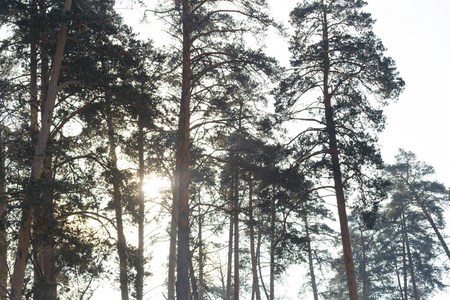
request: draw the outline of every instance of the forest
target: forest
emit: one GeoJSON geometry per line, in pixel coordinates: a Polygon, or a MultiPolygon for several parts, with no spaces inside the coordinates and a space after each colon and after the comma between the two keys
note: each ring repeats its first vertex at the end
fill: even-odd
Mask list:
{"type": "Polygon", "coordinates": [[[434,178],[434,168],[406,149],[399,149],[394,164],[384,163],[377,137],[386,126],[385,107],[397,101],[406,85],[394,62],[373,30],[374,21],[363,0],[299,0],[289,15],[289,28],[273,17],[267,0],[183,0],[161,1],[129,0],[1,0],[0,5],[0,300],[106,299],[97,293],[103,287],[117,291],[117,300],[167,299],[171,300],[242,299],[317,299],[408,300],[430,299],[448,287],[450,260],[445,220],[449,207],[450,190],[434,178]],[[151,39],[142,39],[124,20],[117,8],[128,3],[139,3],[148,8],[139,16],[151,39]],[[267,33],[270,29],[288,40],[289,67],[267,53],[267,33]],[[158,22],[168,38],[163,47],[155,41],[162,36],[153,22],[158,22]],[[295,278],[295,290],[289,291],[285,284],[288,277],[295,278]]]}

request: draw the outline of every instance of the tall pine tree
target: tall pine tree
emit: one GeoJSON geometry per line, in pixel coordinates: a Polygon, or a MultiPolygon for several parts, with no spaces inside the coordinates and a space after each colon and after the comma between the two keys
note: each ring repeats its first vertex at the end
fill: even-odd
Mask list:
{"type": "Polygon", "coordinates": [[[306,96],[317,97],[317,102],[303,102],[302,111],[311,113],[318,118],[314,119],[323,129],[315,130],[328,156],[329,169],[333,179],[337,202],[348,288],[350,299],[357,299],[357,288],[347,219],[345,190],[348,178],[355,177],[360,184],[366,182],[362,169],[366,165],[380,164],[380,156],[375,147],[376,137],[369,128],[378,131],[383,128],[384,120],[381,108],[389,99],[396,99],[403,86],[403,81],[397,75],[394,63],[391,59],[384,56],[385,49],[379,39],[374,36],[372,29],[373,21],[369,14],[361,11],[366,3],[360,0],[340,0],[302,1],[291,13],[291,23],[295,30],[290,42],[291,60],[292,70],[280,86],[278,106],[279,110],[292,107],[297,103],[301,103],[306,96]]]}

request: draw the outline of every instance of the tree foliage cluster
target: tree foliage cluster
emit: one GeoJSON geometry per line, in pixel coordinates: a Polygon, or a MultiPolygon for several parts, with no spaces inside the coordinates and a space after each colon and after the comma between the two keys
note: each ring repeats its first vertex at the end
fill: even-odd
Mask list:
{"type": "Polygon", "coordinates": [[[265,54],[264,31],[283,28],[272,18],[266,0],[174,0],[154,5],[154,18],[163,22],[173,42],[160,50],[151,40],[143,41],[124,22],[115,9],[116,1],[84,0],[4,0],[0,6],[0,27],[5,37],[0,40],[0,299],[91,299],[99,285],[107,283],[120,292],[121,299],[145,299],[146,290],[155,275],[150,266],[151,252],[165,245],[167,278],[160,296],[169,299],[274,299],[285,296],[281,281],[295,268],[307,276],[298,280],[299,298],[330,299],[427,299],[447,286],[444,279],[450,255],[444,232],[449,191],[445,186],[429,178],[434,168],[418,161],[414,154],[400,149],[395,165],[384,165],[376,140],[385,123],[383,107],[398,98],[404,86],[392,59],[386,56],[384,46],[372,31],[373,19],[364,10],[364,0],[301,0],[290,14],[290,66],[285,68],[265,54]],[[156,177],[164,179],[171,186],[152,199],[144,188],[156,177]],[[156,236],[151,236],[154,226],[164,229],[156,236]]]}

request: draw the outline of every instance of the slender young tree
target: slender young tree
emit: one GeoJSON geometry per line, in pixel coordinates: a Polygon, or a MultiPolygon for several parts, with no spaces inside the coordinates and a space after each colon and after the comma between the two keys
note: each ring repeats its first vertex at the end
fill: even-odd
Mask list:
{"type": "Polygon", "coordinates": [[[302,111],[314,113],[323,118],[314,120],[324,129],[315,130],[326,145],[326,151],[329,156],[329,169],[333,178],[336,196],[349,295],[350,299],[358,299],[356,280],[347,219],[345,190],[347,178],[354,177],[362,183],[367,180],[361,171],[363,165],[380,164],[380,157],[374,145],[377,138],[366,129],[368,125],[376,131],[383,129],[384,119],[380,106],[390,99],[396,99],[403,86],[403,82],[397,75],[393,60],[384,56],[384,46],[374,35],[372,29],[373,21],[368,13],[361,12],[366,2],[359,0],[348,0],[342,1],[322,0],[301,2],[291,13],[291,23],[295,30],[290,43],[292,69],[288,78],[281,83],[280,90],[279,110],[283,107],[291,107],[298,102],[301,96],[307,94],[318,97],[318,103],[305,104],[302,111]]]}

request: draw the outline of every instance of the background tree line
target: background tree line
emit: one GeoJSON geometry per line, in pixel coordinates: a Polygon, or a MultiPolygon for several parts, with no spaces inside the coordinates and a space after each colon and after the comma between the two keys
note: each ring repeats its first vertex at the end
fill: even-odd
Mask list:
{"type": "Polygon", "coordinates": [[[163,21],[172,43],[161,49],[137,37],[115,10],[116,1],[54,0],[7,1],[1,3],[0,24],[5,37],[0,43],[0,299],[90,299],[102,281],[120,289],[121,299],[145,299],[146,284],[153,280],[150,251],[159,247],[155,240],[167,239],[167,280],[161,296],[170,299],[275,299],[281,295],[278,282],[290,267],[297,266],[308,276],[299,279],[299,298],[330,299],[426,299],[447,286],[444,279],[450,257],[444,230],[449,189],[430,178],[433,168],[417,160],[414,154],[400,149],[396,164],[385,166],[377,146],[377,135],[384,127],[383,107],[398,98],[404,86],[392,59],[386,56],[384,46],[372,31],[373,19],[364,11],[365,1],[354,0],[300,1],[290,15],[290,30],[285,29],[272,18],[265,0],[179,0],[160,3],[151,8],[152,17],[163,21]],[[264,34],[270,27],[289,35],[290,67],[284,68],[265,53],[264,34]],[[143,187],[150,176],[165,178],[171,186],[156,199],[149,198],[143,187]],[[150,223],[167,230],[153,237],[150,223]]]}

